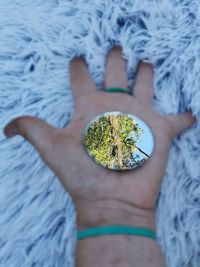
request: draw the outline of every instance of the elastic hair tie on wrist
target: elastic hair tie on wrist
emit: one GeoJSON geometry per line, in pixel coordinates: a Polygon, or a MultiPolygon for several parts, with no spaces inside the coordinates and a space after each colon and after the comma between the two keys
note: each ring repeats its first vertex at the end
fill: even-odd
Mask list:
{"type": "Polygon", "coordinates": [[[105,235],[131,235],[142,236],[154,239],[155,241],[156,239],[156,232],[153,231],[147,228],[139,227],[128,226],[118,225],[110,225],[106,226],[101,226],[97,227],[89,228],[82,230],[78,231],[77,236],[77,240],[81,240],[86,238],[89,237],[93,237],[105,235]]]}

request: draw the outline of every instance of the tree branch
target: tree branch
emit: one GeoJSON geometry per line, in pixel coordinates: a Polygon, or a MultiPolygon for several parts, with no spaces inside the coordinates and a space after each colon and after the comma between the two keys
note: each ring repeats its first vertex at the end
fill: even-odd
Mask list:
{"type": "Polygon", "coordinates": [[[139,148],[140,147],[135,146],[139,151],[147,157],[149,158],[149,154],[148,156],[144,151],[139,148]]]}

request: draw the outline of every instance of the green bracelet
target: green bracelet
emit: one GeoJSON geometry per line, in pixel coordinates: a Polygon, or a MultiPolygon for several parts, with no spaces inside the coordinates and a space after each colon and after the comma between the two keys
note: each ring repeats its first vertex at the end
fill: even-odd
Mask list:
{"type": "Polygon", "coordinates": [[[111,88],[106,88],[105,91],[111,93],[120,92],[125,93],[129,93],[129,89],[127,88],[122,88],[115,87],[111,88]]]}
{"type": "Polygon", "coordinates": [[[85,230],[80,230],[77,235],[77,240],[80,240],[88,237],[92,237],[104,235],[110,234],[108,235],[120,235],[122,234],[127,235],[131,235],[142,236],[154,239],[156,240],[156,233],[153,231],[147,228],[134,227],[130,226],[116,225],[109,225],[107,226],[102,226],[84,229],[85,230]]]}

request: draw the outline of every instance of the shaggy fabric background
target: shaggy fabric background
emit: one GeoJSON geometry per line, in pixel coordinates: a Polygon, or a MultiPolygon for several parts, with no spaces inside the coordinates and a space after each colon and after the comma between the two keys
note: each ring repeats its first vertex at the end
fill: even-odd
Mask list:
{"type": "Polygon", "coordinates": [[[190,109],[197,118],[197,123],[175,138],[171,147],[166,172],[158,200],[157,213],[158,239],[169,267],[200,266],[200,115],[200,33],[200,2],[196,0],[161,0],[147,1],[109,0],[105,1],[95,0],[0,0],[0,119],[1,123],[0,146],[0,267],[53,267],[74,266],[74,256],[76,241],[76,213],[71,199],[49,168],[43,163],[35,149],[20,136],[10,139],[5,138],[2,129],[12,118],[23,115],[30,115],[42,118],[54,126],[65,127],[73,117],[73,100],[69,80],[69,62],[75,56],[84,55],[88,63],[90,72],[97,85],[97,90],[102,90],[107,52],[116,44],[123,46],[123,56],[128,62],[129,87],[134,82],[137,62],[142,59],[153,64],[155,72],[154,87],[154,108],[162,114],[176,114],[190,109]]]}

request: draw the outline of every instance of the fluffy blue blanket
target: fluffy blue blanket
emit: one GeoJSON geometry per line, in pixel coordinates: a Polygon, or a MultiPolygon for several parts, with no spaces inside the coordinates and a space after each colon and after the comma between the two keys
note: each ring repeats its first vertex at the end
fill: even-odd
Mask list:
{"type": "Polygon", "coordinates": [[[141,59],[154,65],[154,108],[162,114],[177,114],[181,112],[191,110],[198,120],[196,124],[175,138],[171,147],[166,171],[157,203],[157,223],[158,241],[162,248],[168,266],[173,267],[200,266],[200,222],[200,83],[200,2],[196,0],[109,0],[105,1],[95,0],[19,0],[0,0],[0,119],[1,123],[0,144],[0,267],[53,267],[74,266],[74,257],[76,241],[76,213],[71,199],[49,168],[43,163],[35,149],[20,136],[10,139],[5,138],[2,129],[12,118],[23,115],[30,115],[42,118],[54,126],[65,127],[73,116],[73,100],[69,80],[69,62],[74,56],[85,55],[91,74],[97,85],[98,90],[102,89],[107,52],[115,43],[123,46],[123,56],[128,62],[129,86],[134,82],[137,63],[141,59]]]}

